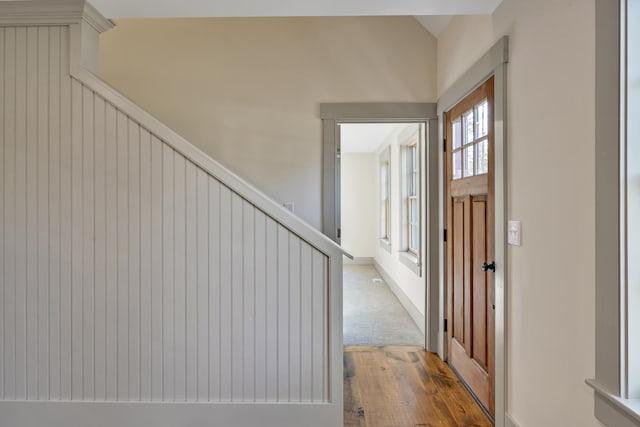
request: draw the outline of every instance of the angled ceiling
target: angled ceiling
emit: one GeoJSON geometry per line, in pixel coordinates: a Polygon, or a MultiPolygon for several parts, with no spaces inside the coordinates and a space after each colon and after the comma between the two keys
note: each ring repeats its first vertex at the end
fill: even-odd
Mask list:
{"type": "Polygon", "coordinates": [[[502,0],[330,0],[315,1],[307,0],[179,0],[92,0],[91,3],[108,18],[144,18],[167,17],[248,17],[271,16],[342,16],[431,15],[488,14],[492,13],[502,0]]]}
{"type": "Polygon", "coordinates": [[[415,19],[429,31],[433,35],[437,38],[440,34],[446,27],[453,17],[452,15],[422,15],[418,16],[415,16],[415,19]]]}
{"type": "Polygon", "coordinates": [[[341,153],[372,153],[376,151],[387,138],[391,134],[412,125],[411,124],[401,123],[352,123],[348,124],[340,124],[341,153]]]}

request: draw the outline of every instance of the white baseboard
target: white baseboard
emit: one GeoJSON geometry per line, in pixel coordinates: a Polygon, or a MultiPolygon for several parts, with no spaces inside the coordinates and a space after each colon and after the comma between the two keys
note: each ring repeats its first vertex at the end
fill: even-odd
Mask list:
{"type": "Polygon", "coordinates": [[[423,334],[425,334],[425,317],[417,308],[402,289],[382,267],[379,263],[377,263],[374,258],[373,263],[375,268],[382,277],[397,298],[423,334]]]}
{"type": "Polygon", "coordinates": [[[518,423],[515,421],[511,415],[507,413],[505,417],[506,422],[505,423],[505,427],[520,427],[518,423]]]}
{"type": "Polygon", "coordinates": [[[355,257],[352,259],[347,258],[349,257],[344,256],[343,259],[344,264],[368,265],[373,265],[375,260],[371,257],[355,257]]]}
{"type": "Polygon", "coordinates": [[[262,426],[269,427],[300,427],[302,419],[307,427],[321,427],[342,425],[342,404],[258,403],[251,404],[235,403],[127,402],[73,402],[69,401],[11,402],[0,402],[1,425],[16,427],[38,426],[59,427],[114,427],[173,427],[177,426],[244,427],[262,426]]]}

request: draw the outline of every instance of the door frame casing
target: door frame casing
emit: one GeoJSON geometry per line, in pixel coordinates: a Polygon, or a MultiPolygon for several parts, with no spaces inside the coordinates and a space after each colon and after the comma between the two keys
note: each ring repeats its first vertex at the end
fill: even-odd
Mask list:
{"type": "Polygon", "coordinates": [[[440,287],[438,283],[439,272],[438,249],[438,203],[428,203],[438,198],[438,152],[442,150],[438,141],[437,108],[436,103],[322,103],[320,107],[320,115],[323,125],[323,145],[322,230],[324,234],[338,243],[337,230],[340,226],[340,131],[339,126],[343,123],[382,123],[386,122],[409,123],[423,122],[428,125],[426,129],[425,153],[421,154],[422,161],[426,158],[423,182],[425,182],[426,212],[422,212],[424,228],[421,239],[424,243],[424,250],[422,274],[425,285],[425,348],[429,351],[436,352],[438,347],[438,330],[440,323],[440,287]]]}
{"type": "MultiPolygon", "coordinates": [[[[440,97],[437,105],[439,141],[443,141],[445,137],[445,113],[493,75],[494,79],[494,176],[495,254],[496,269],[495,276],[495,427],[505,427],[507,422],[506,410],[507,372],[506,368],[507,360],[506,334],[507,330],[507,290],[506,286],[507,270],[506,232],[507,216],[507,144],[507,86],[508,36],[503,36],[440,97]]],[[[446,245],[443,239],[438,239],[439,264],[440,304],[439,312],[442,313],[438,341],[438,353],[443,360],[447,357],[446,331],[444,333],[444,316],[446,312],[446,245]]],[[[439,182],[438,224],[442,233],[446,227],[446,190],[445,165],[446,157],[443,150],[439,150],[438,158],[439,182]]]]}

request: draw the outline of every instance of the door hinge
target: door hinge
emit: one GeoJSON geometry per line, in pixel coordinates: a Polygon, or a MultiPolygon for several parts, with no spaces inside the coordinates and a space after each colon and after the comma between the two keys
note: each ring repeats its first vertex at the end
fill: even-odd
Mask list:
{"type": "Polygon", "coordinates": [[[443,241],[446,242],[447,242],[447,231],[445,228],[443,231],[443,241]]]}
{"type": "Polygon", "coordinates": [[[447,332],[448,330],[448,328],[447,319],[444,319],[444,332],[447,332]]]}
{"type": "Polygon", "coordinates": [[[340,239],[341,237],[341,228],[337,228],[337,238],[340,239]]]}
{"type": "Polygon", "coordinates": [[[446,138],[443,138],[443,150],[444,152],[448,151],[445,149],[447,149],[446,138]]]}

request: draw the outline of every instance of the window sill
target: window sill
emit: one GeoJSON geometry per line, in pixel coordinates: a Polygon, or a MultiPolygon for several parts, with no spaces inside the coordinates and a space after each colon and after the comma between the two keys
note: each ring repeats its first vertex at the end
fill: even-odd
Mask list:
{"type": "Polygon", "coordinates": [[[594,379],[589,379],[585,382],[595,390],[595,417],[606,426],[640,427],[640,399],[623,399],[613,394],[602,386],[594,379]]]}
{"type": "Polygon", "coordinates": [[[400,262],[407,267],[415,274],[420,277],[421,275],[421,265],[417,257],[410,253],[406,252],[400,252],[399,256],[400,262]]]}
{"type": "Polygon", "coordinates": [[[390,240],[386,239],[380,239],[380,246],[388,252],[391,253],[391,244],[390,240]]]}

